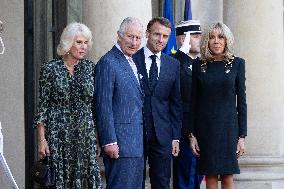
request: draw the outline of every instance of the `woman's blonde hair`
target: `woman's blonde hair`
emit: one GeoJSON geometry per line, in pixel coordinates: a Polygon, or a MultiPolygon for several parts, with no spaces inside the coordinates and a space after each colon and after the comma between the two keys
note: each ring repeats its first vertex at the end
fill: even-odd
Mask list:
{"type": "Polygon", "coordinates": [[[88,40],[88,48],[91,48],[92,46],[92,34],[89,28],[85,25],[81,23],[75,22],[67,25],[64,29],[61,35],[59,44],[57,47],[57,53],[59,56],[63,56],[67,54],[71,48],[74,42],[76,36],[81,34],[82,35],[88,40]]]}
{"type": "Polygon", "coordinates": [[[231,60],[233,57],[233,48],[234,38],[232,33],[228,27],[224,24],[220,22],[218,22],[210,25],[209,26],[206,30],[202,32],[200,49],[201,55],[201,60],[208,61],[210,61],[214,59],[213,57],[214,57],[211,52],[208,45],[209,39],[210,36],[213,31],[219,31],[225,37],[226,41],[224,52],[224,60],[227,61],[231,60]]]}

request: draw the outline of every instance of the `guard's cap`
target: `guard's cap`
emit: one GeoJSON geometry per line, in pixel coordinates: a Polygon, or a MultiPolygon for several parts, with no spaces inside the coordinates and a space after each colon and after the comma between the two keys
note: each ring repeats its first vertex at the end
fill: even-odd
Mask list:
{"type": "Polygon", "coordinates": [[[202,31],[201,32],[200,21],[198,20],[186,20],[188,21],[183,21],[179,22],[176,26],[176,36],[180,35],[184,35],[186,33],[184,32],[197,33],[201,33],[202,31]]]}

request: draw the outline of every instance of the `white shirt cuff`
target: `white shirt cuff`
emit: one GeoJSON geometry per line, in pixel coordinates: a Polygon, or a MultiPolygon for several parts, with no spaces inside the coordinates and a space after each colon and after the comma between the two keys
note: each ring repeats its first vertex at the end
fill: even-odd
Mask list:
{"type": "Polygon", "coordinates": [[[101,147],[104,147],[114,145],[118,143],[116,142],[112,143],[110,143],[103,146],[101,147]]]}

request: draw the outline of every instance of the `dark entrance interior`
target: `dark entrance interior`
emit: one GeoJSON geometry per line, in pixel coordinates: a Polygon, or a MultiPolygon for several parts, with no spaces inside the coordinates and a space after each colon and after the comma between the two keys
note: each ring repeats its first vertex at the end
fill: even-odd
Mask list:
{"type": "Polygon", "coordinates": [[[35,131],[33,127],[34,114],[36,110],[37,100],[36,100],[38,88],[38,82],[37,84],[41,64],[55,57],[56,53],[56,48],[58,44],[60,35],[67,22],[67,7],[66,0],[49,0],[43,1],[25,0],[25,24],[24,22],[25,30],[25,95],[25,166],[25,188],[34,189],[34,184],[30,177],[30,168],[36,158],[36,142],[35,131]]]}

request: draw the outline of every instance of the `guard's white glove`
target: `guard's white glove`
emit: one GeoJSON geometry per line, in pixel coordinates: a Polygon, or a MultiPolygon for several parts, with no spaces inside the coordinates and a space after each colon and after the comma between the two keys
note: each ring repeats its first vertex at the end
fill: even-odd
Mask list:
{"type": "Polygon", "coordinates": [[[188,54],[191,47],[190,42],[190,32],[185,32],[185,36],[186,35],[183,43],[179,50],[186,54],[188,54]]]}

